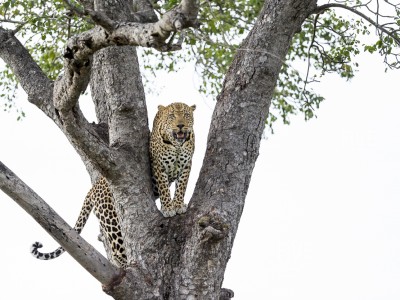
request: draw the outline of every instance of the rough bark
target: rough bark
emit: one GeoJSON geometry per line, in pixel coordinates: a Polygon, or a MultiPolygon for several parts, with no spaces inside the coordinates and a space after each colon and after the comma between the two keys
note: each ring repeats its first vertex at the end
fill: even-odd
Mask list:
{"type": "MultiPolygon", "coordinates": [[[[87,6],[86,11],[99,26],[67,43],[65,74],[54,86],[44,75],[17,39],[8,32],[0,28],[0,56],[11,66],[28,95],[29,99],[53,119],[68,138],[81,156],[93,178],[100,174],[107,178],[112,188],[121,222],[129,266],[118,280],[105,286],[105,291],[116,299],[226,299],[234,296],[232,291],[221,289],[225,268],[229,259],[255,162],[257,158],[261,138],[276,81],[293,36],[305,19],[316,8],[316,0],[267,0],[254,27],[242,44],[226,76],[212,119],[203,166],[188,210],[185,214],[165,219],[157,209],[151,196],[148,144],[149,133],[145,97],[134,47],[121,45],[145,45],[161,49],[170,33],[184,27],[197,25],[197,1],[183,0],[174,12],[153,23],[131,25],[126,22],[134,14],[149,8],[149,0],[135,1],[136,11],[128,7],[131,1],[98,1],[94,2],[94,9],[87,6]],[[91,74],[91,90],[99,124],[89,124],[81,113],[77,103],[79,96],[88,83],[91,74]],[[132,42],[132,36],[139,27],[156,33],[157,43],[132,42]],[[42,80],[36,88],[26,74],[23,65],[28,65],[33,77],[42,80]],[[13,55],[13,51],[24,54],[20,56],[13,55]]],[[[142,14],[147,22],[154,19],[154,14],[142,14]]],[[[70,253],[79,252],[83,250],[71,247],[70,253]]]]}

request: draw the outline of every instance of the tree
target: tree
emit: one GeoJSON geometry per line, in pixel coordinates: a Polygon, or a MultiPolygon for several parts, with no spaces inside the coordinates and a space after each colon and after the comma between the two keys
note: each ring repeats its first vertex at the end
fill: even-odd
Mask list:
{"type": "MultiPolygon", "coordinates": [[[[336,53],[336,60],[331,60],[332,49],[314,46],[316,25],[309,27],[312,39],[293,35],[300,30],[302,24],[317,24],[317,16],[312,23],[306,23],[307,18],[336,5],[317,6],[315,1],[267,1],[263,4],[257,21],[239,48],[226,74],[213,117],[204,164],[188,212],[179,218],[163,219],[151,200],[150,178],[148,163],[148,131],[146,105],[134,48],[120,46],[125,45],[150,46],[159,50],[176,50],[180,46],[165,42],[169,34],[185,27],[196,26],[197,7],[193,1],[182,1],[181,5],[171,10],[154,23],[154,15],[126,14],[128,3],[119,3],[111,9],[96,2],[96,10],[84,1],[84,11],[67,2],[73,12],[80,17],[89,16],[98,26],[79,33],[79,38],[70,38],[66,44],[64,74],[53,83],[41,70],[21,43],[15,37],[16,30],[0,29],[0,56],[9,66],[28,95],[28,99],[42,110],[64,133],[81,156],[93,180],[101,173],[109,180],[122,217],[128,255],[132,267],[124,271],[118,270],[104,259],[56,217],[54,212],[12,174],[6,167],[2,165],[1,188],[17,201],[30,200],[25,207],[70,253],[104,285],[105,290],[117,299],[140,298],[179,298],[202,297],[216,300],[219,296],[226,264],[229,258],[251,176],[272,97],[275,95],[284,117],[295,109],[278,96],[289,97],[296,88],[295,84],[287,90],[276,84],[283,65],[283,75],[292,75],[283,64],[288,53],[307,53],[310,61],[317,58],[309,49],[315,49],[324,59],[321,70],[341,70],[343,77],[352,77],[352,69],[346,60],[357,47],[343,48],[343,53],[336,53]],[[89,124],[80,112],[77,100],[89,83],[91,72],[90,84],[99,124],[89,124]],[[312,47],[290,48],[294,39],[300,42],[296,45],[303,45],[308,41],[312,47]],[[132,18],[137,22],[151,23],[122,23],[132,18]],[[138,28],[154,33],[145,35],[138,28]],[[36,202],[41,211],[31,205],[36,202]]],[[[381,27],[390,34],[382,37],[376,47],[388,55],[392,53],[391,45],[399,44],[396,32],[381,27]]],[[[305,93],[302,109],[308,118],[313,114],[312,105],[318,105],[321,98],[305,93]]],[[[149,7],[139,6],[139,13],[149,7]]],[[[145,1],[135,1],[136,4],[149,4],[145,1]]],[[[375,51],[370,45],[366,50],[375,51]]]]}

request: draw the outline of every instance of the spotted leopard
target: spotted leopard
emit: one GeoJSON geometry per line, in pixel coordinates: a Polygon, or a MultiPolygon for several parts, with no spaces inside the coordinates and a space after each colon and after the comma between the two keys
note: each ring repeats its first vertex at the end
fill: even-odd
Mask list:
{"type": "MultiPolygon", "coordinates": [[[[158,106],[158,112],[154,120],[150,143],[150,156],[152,167],[153,189],[156,198],[160,197],[162,214],[166,217],[173,217],[176,213],[180,214],[186,212],[186,206],[183,201],[191,166],[191,162],[194,149],[193,117],[194,105],[190,107],[182,103],[172,103],[166,107],[158,106]],[[177,186],[174,197],[171,201],[169,188],[174,180],[177,186]]],[[[108,240],[112,250],[113,262],[120,267],[126,267],[126,256],[119,219],[115,209],[113,196],[107,181],[104,177],[100,177],[87,194],[74,229],[80,234],[92,210],[99,220],[102,233],[108,240]]],[[[50,260],[58,257],[66,251],[61,247],[50,253],[43,253],[38,250],[43,245],[39,242],[35,242],[31,247],[31,252],[34,257],[43,260],[50,260]]]]}
{"type": "Polygon", "coordinates": [[[181,214],[185,212],[187,207],[184,201],[184,197],[191,168],[192,158],[195,146],[195,138],[193,130],[193,112],[197,106],[189,106],[183,103],[173,103],[165,107],[160,105],[154,120],[152,133],[150,139],[150,156],[152,169],[153,183],[153,187],[155,195],[160,198],[162,214],[166,217],[171,217],[177,214],[181,214]],[[170,193],[170,185],[175,181],[175,193],[172,199],[170,193]]]}

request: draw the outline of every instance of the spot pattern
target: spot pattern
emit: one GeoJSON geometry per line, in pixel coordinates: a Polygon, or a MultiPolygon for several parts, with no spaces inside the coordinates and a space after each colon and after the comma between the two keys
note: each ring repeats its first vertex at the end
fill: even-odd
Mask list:
{"type": "Polygon", "coordinates": [[[161,211],[164,217],[171,217],[177,214],[181,214],[185,212],[187,207],[184,201],[184,197],[191,168],[192,158],[195,146],[195,139],[193,129],[193,112],[195,109],[195,105],[189,106],[183,103],[173,103],[165,107],[160,105],[154,121],[150,141],[150,155],[152,168],[153,188],[156,197],[160,197],[161,207],[161,211]],[[175,193],[173,198],[171,198],[170,189],[171,182],[175,182],[175,193]]]}
{"type": "MultiPolygon", "coordinates": [[[[93,186],[87,195],[84,202],[77,221],[74,228],[79,235],[85,225],[90,213],[93,209],[94,213],[99,220],[102,233],[108,240],[111,247],[113,260],[116,265],[124,268],[126,265],[126,257],[120,225],[119,219],[114,206],[114,200],[110,189],[108,183],[104,177],[101,177],[93,186]]],[[[35,242],[31,247],[31,252],[34,257],[43,260],[48,260],[56,258],[65,252],[64,248],[60,247],[54,251],[49,253],[42,253],[37,249],[43,246],[40,242],[35,242]]]]}

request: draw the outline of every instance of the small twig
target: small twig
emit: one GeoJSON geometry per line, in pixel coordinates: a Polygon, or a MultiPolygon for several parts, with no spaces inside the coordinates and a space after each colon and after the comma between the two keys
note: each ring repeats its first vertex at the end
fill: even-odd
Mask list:
{"type": "Polygon", "coordinates": [[[15,24],[25,25],[26,23],[27,22],[23,22],[9,19],[0,19],[0,22],[15,24]]]}
{"type": "Polygon", "coordinates": [[[308,61],[307,66],[306,79],[305,77],[304,84],[302,94],[305,98],[307,103],[309,103],[309,100],[306,95],[305,92],[308,81],[309,74],[310,70],[311,60],[311,49],[314,45],[316,35],[316,31],[318,18],[320,16],[319,12],[318,14],[316,14],[313,24],[313,32],[311,41],[310,45],[308,49],[307,58],[308,61]]]}

